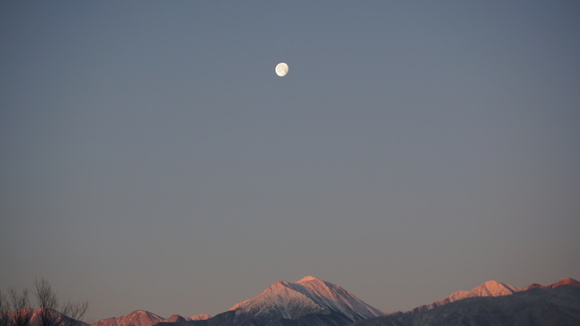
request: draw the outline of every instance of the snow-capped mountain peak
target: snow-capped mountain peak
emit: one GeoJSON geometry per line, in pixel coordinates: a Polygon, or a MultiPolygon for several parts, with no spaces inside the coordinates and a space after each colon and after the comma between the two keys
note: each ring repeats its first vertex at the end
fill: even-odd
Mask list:
{"type": "Polygon", "coordinates": [[[521,290],[511,285],[492,280],[486,282],[475,288],[469,291],[474,296],[497,296],[510,295],[521,290]]]}
{"type": "Polygon", "coordinates": [[[135,326],[153,326],[161,322],[175,322],[186,321],[183,317],[176,315],[169,317],[171,318],[166,319],[148,311],[142,310],[138,310],[132,312],[127,315],[119,317],[114,317],[100,320],[90,326],[124,326],[128,325],[135,326]]]}
{"type": "Polygon", "coordinates": [[[240,302],[233,306],[229,311],[235,311],[236,315],[250,315],[254,317],[273,318],[296,319],[309,314],[321,314],[326,315],[334,313],[340,313],[353,321],[384,315],[381,311],[367,304],[339,286],[330,283],[311,276],[307,276],[294,283],[282,281],[273,284],[254,298],[240,302]]]}
{"type": "Polygon", "coordinates": [[[553,288],[564,285],[580,286],[580,282],[577,281],[571,278],[564,278],[556,283],[548,285],[543,285],[536,283],[531,284],[524,288],[520,288],[504,283],[492,280],[484,283],[468,291],[458,291],[453,293],[430,304],[415,308],[415,310],[420,310],[429,309],[463,299],[477,297],[495,297],[512,295],[517,292],[526,291],[533,288],[541,288],[545,289],[549,288],[553,288]]]}
{"type": "Polygon", "coordinates": [[[275,283],[255,297],[238,303],[228,310],[235,311],[236,315],[245,314],[257,315],[270,314],[275,314],[279,315],[283,318],[290,319],[294,319],[298,318],[302,315],[312,313],[321,313],[324,311],[311,300],[307,296],[293,288],[292,283],[281,281],[275,283]]]}
{"type": "Polygon", "coordinates": [[[187,320],[193,321],[197,321],[206,320],[210,319],[212,316],[208,314],[199,314],[188,318],[187,320]]]}
{"type": "Polygon", "coordinates": [[[295,283],[302,283],[312,281],[325,282],[315,277],[311,276],[307,276],[305,277],[304,277],[295,283]]]}
{"type": "Polygon", "coordinates": [[[553,288],[561,286],[568,285],[579,287],[580,287],[580,282],[572,278],[562,278],[557,282],[552,284],[546,285],[539,284],[537,283],[533,283],[529,285],[523,289],[521,290],[528,290],[534,288],[543,288],[541,289],[553,288]]]}
{"type": "Polygon", "coordinates": [[[521,290],[511,285],[492,280],[484,283],[471,290],[467,291],[458,291],[453,293],[448,296],[438,300],[428,305],[419,308],[425,307],[429,309],[434,307],[443,305],[452,302],[468,298],[475,297],[494,297],[501,296],[510,295],[521,290]]]}

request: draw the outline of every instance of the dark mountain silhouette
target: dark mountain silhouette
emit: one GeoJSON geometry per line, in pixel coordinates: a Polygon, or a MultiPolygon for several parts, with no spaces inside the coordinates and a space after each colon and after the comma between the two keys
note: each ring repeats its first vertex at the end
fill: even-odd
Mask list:
{"type": "Polygon", "coordinates": [[[425,310],[418,310],[365,320],[357,323],[352,326],[381,326],[450,325],[474,326],[481,325],[489,326],[528,325],[532,326],[539,325],[580,325],[580,287],[569,285],[564,285],[552,288],[533,288],[529,290],[517,292],[511,295],[495,297],[476,297],[460,300],[425,310]]]}

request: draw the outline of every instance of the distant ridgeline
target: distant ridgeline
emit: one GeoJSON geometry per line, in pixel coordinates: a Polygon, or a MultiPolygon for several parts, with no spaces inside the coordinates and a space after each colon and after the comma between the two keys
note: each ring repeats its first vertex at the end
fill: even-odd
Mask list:
{"type": "MultiPolygon", "coordinates": [[[[414,309],[408,312],[387,313],[371,306],[339,286],[314,277],[308,276],[295,283],[281,281],[272,285],[255,297],[238,303],[227,311],[212,317],[208,315],[199,315],[187,318],[176,315],[166,319],[146,311],[136,311],[122,317],[100,320],[90,326],[337,326],[354,325],[359,326],[464,325],[580,325],[580,282],[570,278],[563,279],[556,283],[549,285],[532,284],[523,288],[517,288],[508,284],[493,281],[489,281],[469,291],[459,291],[432,303],[414,309]]],[[[89,326],[81,322],[72,325],[70,321],[64,322],[67,317],[61,316],[64,326],[89,326]]],[[[29,326],[42,326],[37,319],[31,318],[29,326]]],[[[11,326],[8,319],[4,318],[5,322],[1,326],[11,326]]]]}

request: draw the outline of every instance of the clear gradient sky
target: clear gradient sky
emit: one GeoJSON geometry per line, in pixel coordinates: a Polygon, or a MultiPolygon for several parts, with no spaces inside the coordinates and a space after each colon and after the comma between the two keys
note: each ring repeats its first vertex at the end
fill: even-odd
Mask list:
{"type": "Polygon", "coordinates": [[[36,277],[46,277],[63,298],[90,301],[90,322],[143,309],[164,316],[222,312],[279,280],[295,281],[309,274],[340,285],[382,310],[406,310],[492,279],[522,287],[532,282],[551,283],[565,276],[580,279],[580,7],[578,1],[368,1],[363,2],[307,1],[1,1],[0,11],[0,288],[31,286],[36,277]],[[286,78],[275,76],[274,66],[284,60],[291,68],[286,78]]]}

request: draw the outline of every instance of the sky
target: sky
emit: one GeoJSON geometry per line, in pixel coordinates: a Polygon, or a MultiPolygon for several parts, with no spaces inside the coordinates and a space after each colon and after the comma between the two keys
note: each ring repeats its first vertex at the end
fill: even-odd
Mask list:
{"type": "Polygon", "coordinates": [[[31,287],[37,278],[47,278],[62,299],[90,301],[89,322],[145,309],[164,317],[220,313],[280,280],[295,281],[309,274],[341,286],[373,306],[388,311],[407,310],[493,279],[521,287],[533,282],[548,284],[565,277],[580,279],[580,73],[580,4],[576,1],[318,1],[4,1],[0,3],[0,220],[0,289],[31,287]],[[273,69],[281,61],[289,64],[289,74],[279,78],[273,69]]]}

